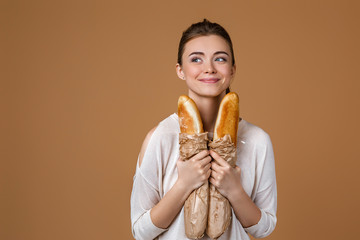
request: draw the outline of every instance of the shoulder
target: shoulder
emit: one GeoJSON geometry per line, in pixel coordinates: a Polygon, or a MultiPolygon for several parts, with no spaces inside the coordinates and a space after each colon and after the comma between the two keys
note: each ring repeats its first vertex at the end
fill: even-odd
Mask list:
{"type": "Polygon", "coordinates": [[[144,156],[146,149],[151,138],[153,134],[157,127],[156,125],[155,127],[150,130],[147,134],[145,138],[141,147],[141,149],[139,155],[139,167],[141,166],[142,160],[144,156]]]}
{"type": "Polygon", "coordinates": [[[239,122],[238,135],[238,140],[243,141],[250,142],[257,145],[265,145],[271,144],[271,142],[269,134],[261,128],[243,119],[239,122]]]}
{"type": "Polygon", "coordinates": [[[176,137],[179,131],[179,128],[177,116],[176,114],[173,114],[168,117],[160,122],[157,126],[153,127],[147,134],[143,142],[139,155],[139,168],[141,164],[148,146],[150,141],[154,135],[159,135],[159,134],[163,136],[176,135],[176,137]]]}

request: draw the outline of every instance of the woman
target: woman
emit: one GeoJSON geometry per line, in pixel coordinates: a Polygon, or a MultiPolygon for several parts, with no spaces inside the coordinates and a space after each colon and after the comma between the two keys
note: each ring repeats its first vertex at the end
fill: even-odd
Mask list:
{"type": "MultiPolygon", "coordinates": [[[[274,159],[271,141],[268,135],[261,129],[240,118],[238,132],[237,160],[235,168],[231,168],[227,162],[214,152],[205,150],[197,154],[189,161],[182,161],[179,157],[179,144],[178,140],[179,130],[178,116],[174,113],[149,132],[145,139],[140,152],[133,184],[133,189],[131,199],[131,216],[133,236],[137,239],[185,239],[183,207],[185,201],[192,191],[207,181],[211,182],[229,201],[233,209],[231,225],[219,239],[250,239],[248,233],[257,238],[267,236],[274,230],[276,223],[277,196],[274,159]]],[[[192,25],[183,34],[179,44],[178,59],[176,66],[177,76],[186,82],[188,89],[188,96],[194,100],[199,110],[205,131],[209,132],[210,137],[213,131],[220,102],[227,92],[236,72],[232,43],[228,33],[218,24],[206,20],[192,25]]],[[[210,239],[206,235],[201,239],[210,239]]]]}

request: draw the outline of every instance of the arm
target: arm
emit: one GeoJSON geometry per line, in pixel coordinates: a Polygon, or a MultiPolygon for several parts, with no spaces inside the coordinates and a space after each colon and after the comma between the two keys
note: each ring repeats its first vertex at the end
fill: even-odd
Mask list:
{"type": "Polygon", "coordinates": [[[207,150],[204,150],[189,160],[185,161],[179,159],[177,163],[178,173],[178,178],[176,182],[172,188],[166,194],[160,201],[157,205],[152,208],[151,213],[151,219],[155,225],[161,228],[167,228],[171,223],[184,205],[185,201],[192,191],[196,189],[202,185],[207,181],[209,177],[211,172],[210,167],[210,163],[211,159],[207,150]]]}
{"type": "MultiPolygon", "coordinates": [[[[162,168],[156,160],[161,156],[157,156],[154,152],[161,144],[156,141],[149,141],[153,134],[153,129],[147,136],[141,149],[139,156],[139,165],[135,174],[131,199],[131,216],[133,236],[137,239],[152,239],[161,234],[170,225],[181,209],[187,197],[191,192],[194,189],[206,182],[210,174],[210,160],[209,153],[205,151],[198,154],[188,161],[183,161],[179,159],[177,162],[178,174],[178,180],[162,199],[158,185],[158,170],[162,168]]],[[[168,139],[165,139],[166,144],[168,139]]]]}
{"type": "Polygon", "coordinates": [[[223,159],[214,151],[210,151],[211,156],[217,161],[213,162],[211,167],[213,171],[211,175],[210,181],[219,191],[222,195],[228,199],[232,207],[237,218],[240,222],[244,228],[249,227],[258,223],[261,217],[261,211],[250,198],[246,193],[243,188],[241,182],[241,172],[239,167],[237,166],[233,168],[223,159]]]}
{"type": "Polygon", "coordinates": [[[240,178],[240,169],[236,168],[232,169],[227,167],[227,162],[220,160],[215,154],[211,153],[215,161],[217,157],[216,164],[212,163],[212,174],[210,181],[214,182],[220,192],[227,197],[232,205],[235,215],[247,232],[256,238],[268,237],[275,228],[277,219],[276,217],[277,203],[277,193],[274,155],[271,141],[269,136],[264,131],[257,135],[257,143],[251,151],[257,153],[253,156],[255,163],[255,180],[254,191],[251,197],[247,197],[242,186],[240,178]],[[257,210],[251,206],[249,199],[253,202],[256,207],[260,210],[261,215],[259,220],[257,210]],[[250,209],[238,211],[239,205],[247,205],[250,209]]]}

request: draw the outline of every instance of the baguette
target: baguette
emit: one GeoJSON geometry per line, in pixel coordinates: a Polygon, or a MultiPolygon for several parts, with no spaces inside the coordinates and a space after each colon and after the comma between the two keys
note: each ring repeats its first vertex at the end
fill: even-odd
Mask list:
{"type": "Polygon", "coordinates": [[[239,99],[238,95],[234,92],[230,92],[223,98],[220,104],[214,130],[214,140],[219,139],[223,137],[227,134],[229,134],[233,143],[236,147],[237,141],[237,132],[239,120],[239,99]]]}
{"type": "MultiPolygon", "coordinates": [[[[221,101],[215,125],[213,142],[209,144],[210,148],[219,154],[223,158],[233,167],[235,167],[236,161],[236,152],[237,134],[239,118],[239,99],[237,94],[233,92],[229,92],[221,101]]],[[[208,222],[206,232],[209,237],[213,239],[216,239],[222,235],[230,225],[231,219],[231,206],[228,200],[220,194],[220,192],[216,189],[214,185],[210,184],[210,193],[208,222]]]]}
{"type": "Polygon", "coordinates": [[[203,125],[200,114],[195,103],[192,99],[185,95],[181,95],[179,98],[178,103],[178,113],[180,128],[180,132],[183,133],[190,134],[194,134],[203,133],[204,131],[203,129],[203,125]]]}
{"type": "MultiPolygon", "coordinates": [[[[207,133],[204,133],[203,126],[200,114],[194,101],[187,96],[183,95],[179,97],[178,104],[178,112],[180,128],[179,145],[180,143],[180,155],[185,161],[201,151],[207,149],[207,133]]],[[[208,212],[209,190],[208,182],[207,182],[191,193],[185,202],[184,207],[184,220],[186,236],[191,239],[198,239],[203,237],[207,223],[208,212]]]]}

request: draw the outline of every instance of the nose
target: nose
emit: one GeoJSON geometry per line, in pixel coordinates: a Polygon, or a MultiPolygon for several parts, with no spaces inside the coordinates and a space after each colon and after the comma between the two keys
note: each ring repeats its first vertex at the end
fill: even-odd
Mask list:
{"type": "Polygon", "coordinates": [[[204,64],[204,72],[207,73],[212,73],[210,74],[216,73],[216,69],[211,61],[210,61],[204,64]]]}

